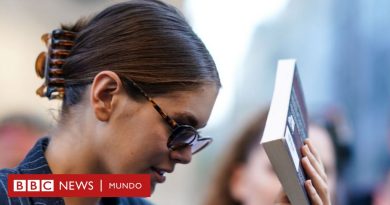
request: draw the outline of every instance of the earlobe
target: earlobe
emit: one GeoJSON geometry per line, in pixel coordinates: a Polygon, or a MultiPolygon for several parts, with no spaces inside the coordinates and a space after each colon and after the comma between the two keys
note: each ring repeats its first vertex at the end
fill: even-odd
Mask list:
{"type": "Polygon", "coordinates": [[[108,121],[112,113],[113,109],[115,105],[115,101],[114,97],[119,94],[121,87],[122,87],[120,78],[117,74],[111,71],[102,71],[96,75],[92,84],[91,88],[90,101],[95,114],[96,118],[101,121],[108,121]]]}

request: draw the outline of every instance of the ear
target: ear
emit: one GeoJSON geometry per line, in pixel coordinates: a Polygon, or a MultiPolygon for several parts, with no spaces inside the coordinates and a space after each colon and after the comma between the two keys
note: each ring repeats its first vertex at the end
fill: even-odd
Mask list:
{"type": "Polygon", "coordinates": [[[240,165],[238,166],[237,166],[233,169],[231,177],[229,183],[229,189],[233,198],[238,201],[243,202],[246,197],[245,195],[246,191],[245,186],[246,185],[245,180],[245,167],[244,165],[240,165]]]}
{"type": "Polygon", "coordinates": [[[122,88],[122,83],[118,75],[111,71],[102,71],[96,75],[94,79],[92,84],[91,89],[90,101],[95,114],[96,118],[101,121],[108,121],[113,111],[115,104],[115,96],[119,95],[122,88]]]}

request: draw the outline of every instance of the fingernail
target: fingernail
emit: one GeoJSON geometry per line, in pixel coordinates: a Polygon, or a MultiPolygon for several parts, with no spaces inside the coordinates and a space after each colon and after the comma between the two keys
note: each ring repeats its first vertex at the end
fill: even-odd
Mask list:
{"type": "Polygon", "coordinates": [[[309,180],[310,184],[310,189],[313,193],[316,192],[316,191],[313,185],[311,180],[309,180]]]}
{"type": "Polygon", "coordinates": [[[304,145],[307,152],[309,152],[310,151],[308,145],[304,145]]]}
{"type": "Polygon", "coordinates": [[[306,156],[305,156],[302,158],[303,162],[304,160],[306,164],[308,161],[308,157],[306,156]]]}
{"type": "Polygon", "coordinates": [[[309,179],[310,180],[306,180],[308,181],[308,185],[311,186],[312,186],[312,181],[309,179]]]}
{"type": "Polygon", "coordinates": [[[302,152],[305,156],[307,154],[307,150],[306,145],[303,145],[302,148],[302,152]]]}
{"type": "Polygon", "coordinates": [[[306,188],[307,188],[309,192],[312,192],[312,185],[311,180],[307,180],[305,184],[306,184],[306,188]]]}

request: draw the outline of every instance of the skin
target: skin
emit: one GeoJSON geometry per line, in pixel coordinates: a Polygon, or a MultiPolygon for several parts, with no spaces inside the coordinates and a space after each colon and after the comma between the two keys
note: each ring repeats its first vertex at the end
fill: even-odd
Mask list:
{"type": "MultiPolygon", "coordinates": [[[[259,204],[268,205],[274,204],[283,205],[290,205],[288,199],[282,189],[280,182],[273,170],[272,166],[267,157],[264,149],[260,148],[251,152],[247,163],[238,167],[234,170],[230,185],[231,192],[234,198],[246,205],[255,205],[259,204]]],[[[329,136],[327,136],[325,131],[317,127],[309,129],[309,136],[316,136],[316,139],[306,140],[305,145],[301,150],[303,155],[302,162],[303,167],[311,180],[306,181],[305,186],[313,205],[327,205],[331,204],[330,199],[330,193],[334,191],[335,184],[334,169],[334,163],[333,148],[331,144],[329,136]],[[333,170],[330,177],[326,176],[324,165],[329,170],[333,170]],[[313,145],[321,145],[319,149],[315,149],[313,145]],[[324,162],[321,161],[320,156],[324,158],[324,162]]]]}
{"type": "Polygon", "coordinates": [[[388,205],[390,202],[390,194],[389,196],[390,190],[390,172],[388,172],[387,176],[380,186],[375,190],[373,200],[373,205],[388,205]]]}
{"type": "MultiPolygon", "coordinates": [[[[305,187],[312,204],[315,205],[330,205],[331,203],[330,196],[327,183],[327,178],[322,161],[321,162],[320,156],[315,149],[312,143],[309,139],[305,139],[305,145],[302,147],[301,151],[303,155],[302,161],[302,165],[309,178],[305,183],[305,187]]],[[[290,205],[287,196],[281,191],[280,191],[277,198],[275,202],[276,205],[290,205]]]]}
{"type": "Polygon", "coordinates": [[[321,127],[316,125],[311,125],[313,126],[309,126],[309,136],[311,136],[311,141],[313,145],[316,149],[318,153],[321,158],[327,177],[327,181],[329,189],[331,199],[334,200],[336,197],[336,184],[337,178],[336,163],[336,159],[334,147],[331,140],[331,136],[329,134],[325,129],[321,127]]]}
{"type": "Polygon", "coordinates": [[[277,199],[278,194],[281,189],[281,185],[264,150],[265,149],[256,149],[250,153],[247,164],[242,165],[235,170],[232,177],[231,184],[231,193],[233,194],[233,198],[237,199],[242,202],[246,205],[258,205],[256,204],[269,205],[274,204],[276,197],[277,199]]]}
{"type": "MultiPolygon", "coordinates": [[[[104,71],[97,74],[92,84],[88,89],[81,103],[72,108],[66,120],[61,122],[59,127],[54,134],[45,154],[52,172],[56,174],[69,173],[109,173],[116,174],[123,173],[127,174],[138,173],[151,174],[152,190],[157,182],[161,183],[166,179],[158,175],[152,168],[157,168],[169,173],[173,172],[177,163],[186,164],[191,161],[191,152],[189,147],[171,152],[166,145],[171,130],[159,114],[155,110],[150,102],[146,101],[139,102],[132,99],[127,95],[118,76],[110,71],[104,71]]],[[[180,123],[193,125],[197,129],[205,127],[218,94],[217,87],[210,85],[206,85],[194,91],[176,92],[153,98],[167,114],[180,123]],[[190,120],[190,115],[195,120],[190,120]]],[[[64,198],[66,204],[96,204],[100,198],[64,198]]]]}

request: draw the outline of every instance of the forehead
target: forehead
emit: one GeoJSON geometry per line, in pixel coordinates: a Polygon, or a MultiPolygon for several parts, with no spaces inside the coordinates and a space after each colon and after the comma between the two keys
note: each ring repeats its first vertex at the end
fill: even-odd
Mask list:
{"type": "Polygon", "coordinates": [[[156,102],[166,114],[167,114],[172,118],[180,123],[187,124],[191,125],[198,129],[205,126],[209,118],[217,96],[218,92],[217,88],[214,86],[204,86],[192,91],[182,91],[174,92],[170,94],[154,98],[156,102]]]}

